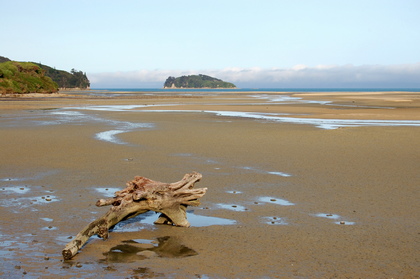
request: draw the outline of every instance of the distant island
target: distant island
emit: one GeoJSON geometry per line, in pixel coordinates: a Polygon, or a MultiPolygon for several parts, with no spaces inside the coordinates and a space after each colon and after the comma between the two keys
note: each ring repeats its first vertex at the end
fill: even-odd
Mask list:
{"type": "Polygon", "coordinates": [[[22,62],[12,61],[5,57],[0,56],[0,94],[11,93],[17,93],[21,94],[28,93],[53,93],[58,92],[59,89],[89,89],[90,83],[85,73],[72,69],[70,73],[62,70],[58,70],[43,64],[32,62],[22,62]]]}
{"type": "Polygon", "coordinates": [[[200,74],[198,75],[192,75],[177,77],[177,78],[170,76],[167,79],[164,84],[164,88],[168,89],[171,88],[218,88],[222,89],[224,88],[229,89],[237,88],[233,83],[226,82],[219,79],[215,78],[205,75],[200,74]]]}

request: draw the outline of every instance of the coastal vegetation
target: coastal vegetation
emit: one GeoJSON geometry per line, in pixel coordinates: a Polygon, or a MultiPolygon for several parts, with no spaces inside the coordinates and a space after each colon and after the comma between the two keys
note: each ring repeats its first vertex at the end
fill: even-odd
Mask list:
{"type": "Polygon", "coordinates": [[[59,70],[40,63],[30,62],[22,62],[12,61],[6,57],[0,56],[0,93],[48,93],[57,92],[60,88],[65,89],[71,89],[75,88],[82,89],[88,89],[90,86],[90,82],[85,73],[73,69],[69,72],[63,70],[59,70]]]}
{"type": "Polygon", "coordinates": [[[0,93],[52,93],[58,91],[58,86],[49,76],[45,76],[45,72],[42,68],[38,66],[33,63],[27,62],[22,62],[9,61],[0,63],[0,93]]]}
{"type": "Polygon", "coordinates": [[[164,88],[237,88],[233,83],[226,82],[216,78],[205,75],[200,74],[198,75],[193,75],[177,77],[177,78],[170,76],[167,79],[164,84],[164,88]]]}
{"type": "Polygon", "coordinates": [[[90,82],[85,73],[73,69],[69,72],[62,70],[58,70],[49,66],[38,63],[33,63],[41,67],[45,71],[45,75],[49,77],[58,84],[59,88],[70,89],[72,88],[87,89],[90,87],[90,82]]]}

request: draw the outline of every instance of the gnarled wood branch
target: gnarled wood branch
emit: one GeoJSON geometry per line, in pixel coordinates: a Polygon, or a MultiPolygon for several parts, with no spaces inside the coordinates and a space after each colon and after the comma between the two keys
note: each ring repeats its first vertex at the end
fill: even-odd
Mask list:
{"type": "Polygon", "coordinates": [[[105,240],[109,237],[109,229],[120,221],[131,218],[148,211],[153,211],[161,213],[155,224],[166,224],[187,227],[191,226],[186,217],[186,210],[187,206],[198,206],[200,203],[198,199],[206,193],[207,188],[192,189],[196,183],[203,177],[200,173],[194,172],[184,176],[182,180],[172,183],[164,183],[151,180],[147,178],[138,176],[133,180],[127,183],[127,187],[120,191],[115,192],[115,197],[108,199],[102,199],[96,202],[96,206],[103,206],[112,205],[108,212],[102,217],[92,222],[79,232],[75,238],[70,242],[66,246],[62,252],[64,259],[71,259],[82,247],[88,240],[92,236],[96,234],[105,240]]]}

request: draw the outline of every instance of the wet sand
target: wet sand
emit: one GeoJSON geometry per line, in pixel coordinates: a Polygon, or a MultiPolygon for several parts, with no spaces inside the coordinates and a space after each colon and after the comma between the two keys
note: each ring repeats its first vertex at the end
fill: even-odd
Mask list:
{"type": "Polygon", "coordinates": [[[418,93],[255,93],[234,94],[221,92],[216,94],[119,95],[111,98],[80,95],[36,98],[4,98],[0,100],[0,131],[2,142],[0,154],[0,211],[2,222],[0,229],[0,277],[21,278],[396,278],[416,278],[420,275],[419,250],[419,184],[420,150],[418,146],[420,135],[420,97],[418,93]],[[203,173],[203,179],[195,186],[209,188],[200,206],[189,208],[188,217],[192,226],[188,228],[153,225],[154,213],[128,220],[115,228],[106,242],[94,237],[71,261],[62,261],[61,250],[85,225],[104,214],[108,209],[94,206],[97,200],[125,187],[125,182],[138,175],[165,182],[175,182],[191,171],[203,173]]]}

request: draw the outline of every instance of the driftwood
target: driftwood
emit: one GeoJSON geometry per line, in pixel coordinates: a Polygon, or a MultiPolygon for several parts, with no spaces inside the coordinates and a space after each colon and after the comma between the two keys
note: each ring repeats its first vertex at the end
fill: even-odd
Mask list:
{"type": "Polygon", "coordinates": [[[108,212],[102,217],[92,222],[79,232],[75,238],[67,244],[62,253],[65,260],[72,259],[88,240],[92,236],[96,234],[105,240],[109,237],[109,229],[122,220],[128,219],[149,211],[153,211],[161,213],[155,224],[165,224],[186,227],[191,226],[186,217],[186,210],[187,206],[198,206],[200,203],[198,199],[206,193],[207,188],[203,188],[193,189],[195,182],[198,182],[203,176],[199,173],[194,172],[184,176],[182,180],[174,183],[164,183],[151,180],[147,178],[138,176],[133,180],[127,183],[127,187],[120,191],[115,192],[115,197],[108,199],[102,199],[96,202],[96,206],[103,206],[112,205],[108,212]]]}

